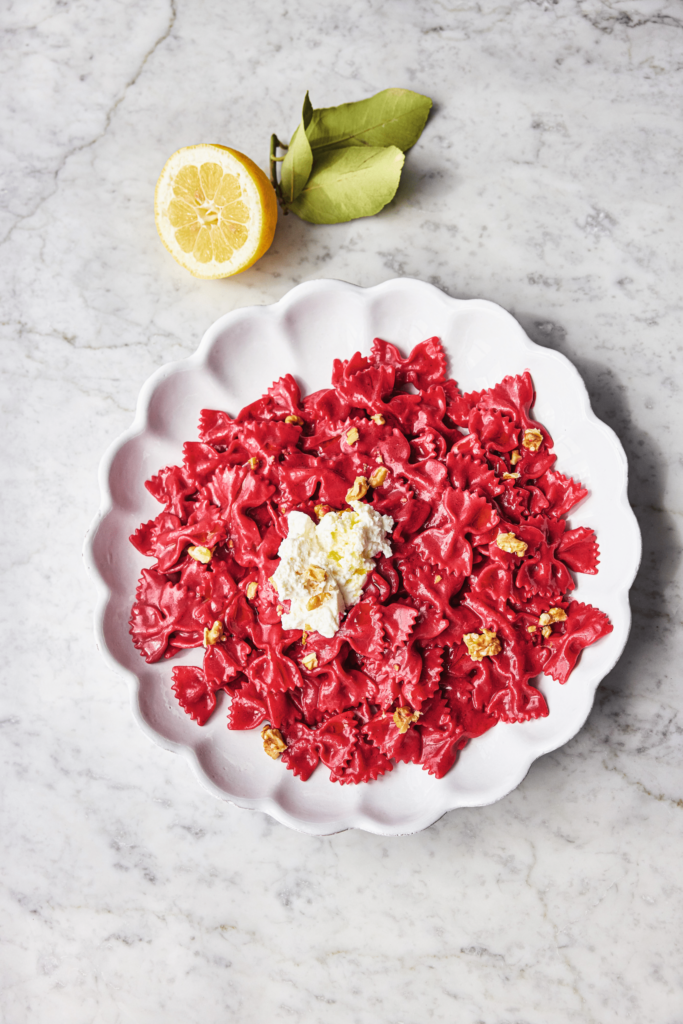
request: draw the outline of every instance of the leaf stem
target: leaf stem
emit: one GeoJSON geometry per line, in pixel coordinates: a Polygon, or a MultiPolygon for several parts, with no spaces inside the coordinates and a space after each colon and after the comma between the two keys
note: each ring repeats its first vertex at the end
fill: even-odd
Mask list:
{"type": "Polygon", "coordinates": [[[269,158],[270,168],[270,179],[281,207],[286,214],[288,212],[283,197],[280,184],[277,177],[277,163],[282,161],[285,158],[276,156],[278,148],[286,150],[289,148],[283,142],[282,144],[275,134],[272,133],[270,143],[270,154],[269,158]]]}

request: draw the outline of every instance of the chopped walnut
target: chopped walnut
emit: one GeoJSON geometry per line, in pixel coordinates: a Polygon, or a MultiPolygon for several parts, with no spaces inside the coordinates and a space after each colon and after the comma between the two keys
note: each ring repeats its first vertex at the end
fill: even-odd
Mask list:
{"type": "Polygon", "coordinates": [[[346,434],[346,438],[347,442],[350,446],[356,443],[359,439],[359,433],[356,427],[352,427],[346,434]]]}
{"type": "Polygon", "coordinates": [[[281,603],[276,606],[276,611],[278,615],[282,615],[284,611],[284,607],[281,603]]]}
{"type": "Polygon", "coordinates": [[[515,534],[511,532],[498,534],[496,541],[498,547],[505,552],[514,554],[519,556],[523,556],[527,550],[528,545],[523,541],[517,538],[515,534]]]}
{"type": "Polygon", "coordinates": [[[324,592],[319,594],[315,594],[311,597],[307,603],[307,610],[314,610],[322,605],[330,596],[328,592],[324,592]]]}
{"type": "Polygon", "coordinates": [[[260,463],[258,457],[253,456],[247,461],[252,470],[256,470],[260,463]]]}
{"type": "Polygon", "coordinates": [[[330,510],[329,506],[324,504],[319,504],[314,507],[314,512],[320,521],[330,510]]]}
{"type": "Polygon", "coordinates": [[[501,650],[501,644],[495,632],[484,628],[481,633],[471,633],[463,635],[463,640],[467,647],[470,658],[475,661],[482,661],[485,656],[494,656],[499,654],[501,650]]]}
{"type": "Polygon", "coordinates": [[[211,629],[204,627],[204,648],[212,646],[225,639],[224,629],[221,621],[215,620],[211,628],[211,629]]]}
{"type": "Polygon", "coordinates": [[[187,550],[189,555],[195,560],[204,564],[208,564],[211,560],[213,552],[209,548],[201,546],[190,546],[187,550]]]}
{"type": "Polygon", "coordinates": [[[378,425],[383,425],[387,422],[382,414],[375,414],[370,418],[378,425]]]}
{"type": "Polygon", "coordinates": [[[559,622],[567,620],[567,614],[563,609],[556,607],[548,609],[550,610],[541,614],[539,618],[539,624],[542,626],[546,626],[554,622],[559,622]]]}
{"type": "Polygon", "coordinates": [[[519,479],[520,475],[519,473],[510,473],[506,472],[502,474],[502,479],[519,479]]]}
{"type": "Polygon", "coordinates": [[[400,666],[399,664],[395,664],[394,663],[393,668],[395,672],[399,672],[400,670],[400,666]]]}
{"type": "Polygon", "coordinates": [[[381,486],[384,482],[388,474],[388,470],[383,466],[378,466],[370,476],[368,482],[371,487],[375,488],[381,486]]]}
{"type": "Polygon", "coordinates": [[[304,630],[302,633],[301,639],[301,643],[302,647],[305,647],[308,637],[308,632],[304,630]]]}
{"type": "Polygon", "coordinates": [[[531,633],[535,633],[537,630],[537,626],[535,625],[530,625],[527,627],[527,631],[531,633]]]}
{"type": "Polygon", "coordinates": [[[247,597],[250,601],[254,599],[257,593],[258,589],[258,585],[256,581],[252,581],[247,585],[246,592],[247,597]]]}
{"type": "Polygon", "coordinates": [[[324,569],[316,565],[310,565],[306,571],[303,578],[303,586],[308,590],[312,590],[316,588],[327,579],[327,575],[324,569]]]}
{"type": "Polygon", "coordinates": [[[524,447],[534,452],[538,450],[543,442],[543,435],[541,431],[535,428],[532,428],[525,431],[522,442],[524,447]]]}
{"type": "Polygon", "coordinates": [[[437,584],[440,582],[441,582],[443,577],[440,575],[436,575],[434,579],[434,583],[437,584]]]}
{"type": "Polygon", "coordinates": [[[378,453],[375,458],[375,462],[379,465],[383,465],[383,458],[381,454],[382,453],[378,453]]]}
{"type": "Polygon", "coordinates": [[[397,708],[393,715],[393,720],[400,734],[405,734],[409,729],[411,724],[417,721],[422,712],[413,711],[410,707],[406,706],[397,708]]]}
{"type": "Polygon", "coordinates": [[[361,500],[366,495],[369,486],[367,478],[363,476],[356,477],[353,485],[346,495],[346,502],[349,503],[355,500],[361,500]]]}
{"type": "Polygon", "coordinates": [[[303,419],[296,415],[288,415],[285,419],[285,423],[289,424],[300,425],[300,427],[304,423],[303,419]]]}
{"type": "Polygon", "coordinates": [[[519,462],[522,457],[518,449],[514,449],[510,454],[510,462],[513,467],[519,462]]]}
{"type": "Polygon", "coordinates": [[[266,754],[272,758],[277,759],[283,751],[288,749],[280,730],[267,725],[262,728],[261,733],[263,744],[263,748],[266,754]]]}
{"type": "Polygon", "coordinates": [[[543,637],[546,638],[550,637],[552,634],[552,625],[546,625],[542,627],[541,632],[543,637]]]}
{"type": "Polygon", "coordinates": [[[310,671],[318,667],[318,662],[317,655],[313,652],[311,652],[302,659],[302,663],[305,668],[310,671]]]}

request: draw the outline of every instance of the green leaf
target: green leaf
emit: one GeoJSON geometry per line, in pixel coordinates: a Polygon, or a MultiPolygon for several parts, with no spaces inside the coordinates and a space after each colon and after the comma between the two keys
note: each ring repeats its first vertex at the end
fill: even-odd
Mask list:
{"type": "Polygon", "coordinates": [[[306,131],[313,114],[313,110],[307,91],[303,106],[302,121],[295,131],[281,167],[280,185],[284,202],[287,206],[298,196],[309,178],[313,164],[313,155],[306,131]]]}
{"type": "Polygon", "coordinates": [[[322,224],[337,223],[376,214],[393,198],[397,189],[405,155],[396,147],[362,147],[353,146],[316,155],[312,172],[304,188],[288,209],[306,221],[322,224]]]}
{"type": "Polygon", "coordinates": [[[308,129],[314,110],[309,97],[309,93],[307,90],[303,105],[302,116],[302,120],[305,129],[308,129]]]}
{"type": "Polygon", "coordinates": [[[345,147],[360,146],[378,147],[395,146],[404,152],[416,143],[425,125],[432,103],[428,97],[405,89],[394,88],[383,91],[368,99],[333,107],[314,110],[306,132],[313,151],[318,152],[345,147]]]}

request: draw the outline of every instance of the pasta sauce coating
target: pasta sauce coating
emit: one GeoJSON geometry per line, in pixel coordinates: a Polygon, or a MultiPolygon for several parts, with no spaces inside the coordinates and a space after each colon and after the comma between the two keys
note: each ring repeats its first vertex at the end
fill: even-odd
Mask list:
{"type": "MultiPolygon", "coordinates": [[[[353,784],[372,781],[401,761],[415,763],[439,779],[452,768],[462,747],[500,722],[522,722],[548,715],[547,701],[532,682],[542,672],[565,684],[584,648],[612,631],[607,615],[589,605],[570,601],[575,572],[596,574],[600,555],[593,530],[567,527],[566,517],[588,491],[556,470],[550,432],[532,417],[534,391],[530,373],[508,377],[488,390],[463,394],[448,376],[445,353],[437,337],[419,343],[405,359],[394,345],[376,338],[369,355],[334,361],[331,387],[304,397],[289,373],[233,418],[221,410],[202,410],[198,440],[184,444],[182,465],[165,467],[145,485],[165,509],[130,538],[139,552],[155,562],[141,573],[129,623],[134,645],[149,663],[169,658],[188,647],[204,648],[203,667],[174,667],[172,688],[182,709],[201,727],[215,711],[218,691],[229,692],[228,729],[260,729],[264,750],[305,781],[322,761],[334,782],[353,784]],[[329,512],[343,512],[360,500],[393,523],[391,535],[366,576],[360,599],[344,612],[334,636],[323,636],[312,628],[284,629],[289,609],[274,581],[290,512],[304,513],[317,525],[329,512]]],[[[311,608],[325,589],[313,567],[311,608]]]]}

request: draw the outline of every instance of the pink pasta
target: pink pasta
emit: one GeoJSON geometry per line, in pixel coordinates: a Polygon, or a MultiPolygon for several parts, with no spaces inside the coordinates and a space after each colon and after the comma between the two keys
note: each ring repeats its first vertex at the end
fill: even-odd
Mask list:
{"type": "Polygon", "coordinates": [[[592,529],[567,529],[565,518],[587,491],[555,470],[552,437],[531,415],[535,391],[528,371],[480,392],[462,394],[446,373],[446,358],[438,338],[429,338],[404,358],[393,345],[376,338],[370,356],[334,362],[332,386],[303,398],[292,375],[285,376],[234,418],[216,409],[201,412],[199,440],[185,443],[183,465],[164,468],[146,486],[165,509],[131,536],[132,544],[155,564],[142,571],[130,620],[133,643],[149,663],[171,657],[187,647],[204,647],[203,667],[174,667],[172,687],[180,705],[200,727],[216,712],[218,690],[230,693],[228,729],[268,728],[288,769],[306,780],[321,762],[340,784],[371,782],[401,761],[418,764],[439,779],[454,766],[459,750],[499,722],[523,722],[549,714],[545,698],[532,682],[542,672],[565,684],[583,649],[612,631],[607,615],[587,604],[569,601],[576,573],[597,573],[600,552],[592,529]],[[272,583],[290,511],[304,512],[315,522],[329,510],[343,510],[354,481],[379,465],[387,470],[362,499],[394,520],[390,556],[378,555],[359,602],[347,611],[334,637],[282,628],[283,605],[272,583]]]}

